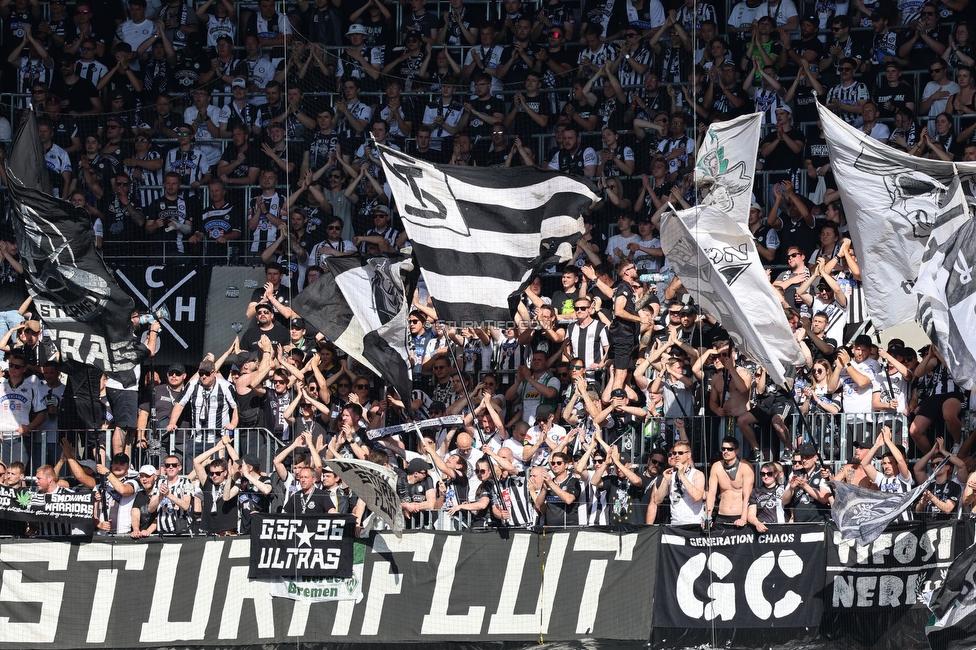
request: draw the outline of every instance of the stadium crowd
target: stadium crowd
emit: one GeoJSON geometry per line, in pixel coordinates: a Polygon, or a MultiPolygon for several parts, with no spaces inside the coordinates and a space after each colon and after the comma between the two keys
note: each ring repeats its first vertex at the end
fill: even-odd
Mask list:
{"type": "MultiPolygon", "coordinates": [[[[406,518],[414,525],[470,525],[602,525],[718,521],[739,525],[824,519],[829,506],[828,478],[903,493],[946,456],[952,460],[915,508],[915,516],[961,516],[976,500],[968,473],[972,439],[962,430],[969,398],[953,381],[938,350],[892,341],[882,350],[863,332],[867,318],[858,267],[814,107],[818,99],[864,133],[921,157],[976,161],[976,101],[969,10],[966,1],[743,2],[719,7],[708,2],[507,0],[499,4],[318,0],[293,4],[135,0],[102,3],[13,0],[0,4],[0,48],[10,67],[2,79],[14,100],[9,118],[0,118],[0,141],[33,110],[54,191],[91,215],[97,247],[111,265],[132,257],[264,265],[266,277],[243,314],[253,323],[223,355],[171,364],[164,376],[142,369],[103,378],[102,435],[64,436],[57,423],[65,388],[57,357],[27,299],[17,242],[7,229],[0,244],[0,350],[7,353],[0,412],[5,484],[47,491],[94,488],[104,501],[99,530],[128,535],[247,532],[250,513],[315,508],[365,515],[365,507],[326,466],[331,457],[359,458],[394,469],[406,518]],[[480,330],[445,324],[422,292],[413,297],[408,344],[415,385],[408,405],[311,327],[289,304],[327,271],[330,256],[400,250],[408,242],[378,158],[376,142],[443,165],[537,166],[593,178],[601,192],[570,262],[531,281],[514,322],[480,330]],[[722,325],[700,310],[670,269],[656,231],[663,210],[696,203],[692,169],[706,125],[753,111],[766,114],[749,226],[806,361],[789,391],[736,349],[722,325]],[[411,409],[418,417],[465,416],[463,426],[424,430],[424,444],[405,434],[372,439],[365,432],[402,421],[411,409]],[[834,474],[821,462],[848,455],[847,462],[834,474]],[[235,432],[261,429],[272,435],[234,437],[235,432]]],[[[148,357],[156,349],[159,325],[132,315],[148,357]]]]}

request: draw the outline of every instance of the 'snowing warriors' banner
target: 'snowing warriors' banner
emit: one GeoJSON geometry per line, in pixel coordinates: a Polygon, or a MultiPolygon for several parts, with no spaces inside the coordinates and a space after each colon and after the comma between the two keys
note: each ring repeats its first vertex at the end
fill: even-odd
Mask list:
{"type": "Polygon", "coordinates": [[[397,484],[397,474],[392,470],[369,462],[356,459],[332,459],[326,463],[349,487],[351,491],[364,501],[369,509],[384,520],[398,537],[402,535],[404,524],[404,518],[396,488],[397,484]]]}
{"type": "Polygon", "coordinates": [[[362,258],[358,255],[330,258],[328,264],[330,272],[322,276],[297,296],[292,305],[293,309],[340,348],[395,387],[402,398],[411,394],[406,348],[408,297],[412,292],[412,281],[405,284],[402,275],[410,276],[413,269],[412,261],[403,255],[393,254],[362,258]]]}
{"type": "Polygon", "coordinates": [[[942,354],[948,369],[956,384],[969,391],[976,386],[976,283],[973,276],[976,265],[976,223],[970,218],[941,245],[931,245],[927,251],[914,290],[918,303],[917,321],[942,354]]]}
{"type": "Polygon", "coordinates": [[[55,494],[42,494],[19,488],[0,486],[0,519],[23,521],[66,522],[80,526],[91,526],[95,512],[95,492],[76,493],[72,492],[63,492],[55,494]]]}
{"type": "Polygon", "coordinates": [[[480,323],[510,321],[514,304],[532,276],[544,267],[567,260],[583,230],[582,214],[597,197],[590,183],[563,174],[526,167],[490,169],[435,165],[378,145],[386,176],[439,317],[458,326],[476,326],[480,323]]]}
{"type": "Polygon", "coordinates": [[[706,206],[663,215],[660,229],[663,251],[690,294],[698,299],[704,308],[726,328],[743,351],[764,366],[777,385],[783,385],[786,380],[786,367],[804,364],[804,356],[787,323],[784,311],[763,270],[752,236],[737,225],[730,216],[716,206],[706,206]]]}
{"type": "Polygon", "coordinates": [[[6,164],[12,201],[12,221],[16,232],[27,285],[39,315],[51,331],[63,359],[96,367],[104,371],[123,371],[132,369],[145,356],[136,350],[130,318],[134,302],[119,286],[95,250],[93,228],[89,213],[51,195],[48,174],[33,112],[27,110],[27,116],[17,131],[6,164]]]}
{"type": "Polygon", "coordinates": [[[365,356],[380,369],[382,376],[394,387],[404,400],[410,395],[411,387],[407,347],[409,301],[414,289],[416,276],[412,259],[398,254],[385,255],[332,257],[328,262],[329,269],[365,333],[363,343],[365,356]]]}
{"type": "Polygon", "coordinates": [[[913,289],[923,258],[923,252],[931,240],[940,245],[968,219],[967,201],[973,198],[973,179],[976,174],[976,164],[929,160],[898,151],[849,126],[819,103],[818,109],[829,150],[832,170],[836,179],[861,268],[867,309],[875,325],[882,329],[915,319],[918,304],[913,289]]]}
{"type": "Polygon", "coordinates": [[[257,514],[252,518],[250,541],[250,559],[248,577],[312,577],[351,578],[353,573],[353,546],[355,538],[355,519],[350,515],[318,516],[304,516],[257,514]]]}
{"type": "Polygon", "coordinates": [[[715,205],[728,214],[745,229],[747,228],[763,114],[753,113],[730,120],[711,124],[707,131],[697,158],[695,173],[695,183],[706,195],[700,205],[715,205]]]}

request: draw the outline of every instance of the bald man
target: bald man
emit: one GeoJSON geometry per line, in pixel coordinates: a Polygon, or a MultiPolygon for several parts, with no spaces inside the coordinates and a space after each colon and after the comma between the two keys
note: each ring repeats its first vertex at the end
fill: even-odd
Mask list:
{"type": "Polygon", "coordinates": [[[473,437],[469,434],[463,431],[456,436],[456,447],[450,455],[456,455],[466,463],[466,473],[468,478],[469,492],[468,499],[471,501],[475,500],[475,494],[480,482],[474,472],[477,461],[483,456],[483,452],[474,446],[473,437]]]}

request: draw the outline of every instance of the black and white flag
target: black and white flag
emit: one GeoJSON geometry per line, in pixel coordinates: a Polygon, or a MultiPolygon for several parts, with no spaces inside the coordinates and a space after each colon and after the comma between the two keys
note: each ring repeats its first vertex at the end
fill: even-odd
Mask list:
{"type": "Polygon", "coordinates": [[[934,650],[969,650],[976,647],[976,543],[957,556],[948,569],[943,582],[930,596],[927,604],[935,616],[926,624],[925,631],[930,647],[934,650]]]}
{"type": "Polygon", "coordinates": [[[867,308],[875,326],[884,329],[915,319],[918,302],[913,287],[921,266],[928,255],[926,248],[939,247],[969,219],[969,204],[975,200],[976,163],[959,163],[915,157],[885,145],[849,125],[819,103],[817,105],[830,155],[831,165],[844,207],[844,211],[861,269],[867,308]]]}
{"type": "Polygon", "coordinates": [[[343,257],[335,256],[328,260],[329,271],[299,294],[292,304],[293,309],[340,348],[386,381],[397,390],[402,399],[409,399],[411,387],[406,346],[408,301],[413,291],[413,264],[412,259],[398,253],[364,257],[356,255],[343,257]]]}
{"type": "Polygon", "coordinates": [[[976,270],[976,223],[971,217],[943,243],[930,242],[914,288],[914,294],[918,301],[917,321],[941,353],[954,382],[968,391],[976,387],[976,282],[973,277],[976,270]]]}
{"type": "Polygon", "coordinates": [[[763,117],[764,113],[751,113],[731,120],[713,123],[708,128],[699,151],[695,168],[695,184],[705,195],[699,205],[715,205],[728,214],[744,229],[748,229],[748,220],[763,117]]]}
{"type": "Polygon", "coordinates": [[[526,167],[485,169],[432,164],[378,145],[386,176],[439,318],[459,326],[477,326],[481,323],[510,321],[515,304],[532,276],[544,267],[568,260],[583,230],[582,214],[597,197],[591,183],[568,175],[526,167]]]}
{"type": "Polygon", "coordinates": [[[326,461],[326,466],[337,474],[350,489],[355,494],[365,502],[370,511],[382,518],[393,531],[397,537],[401,537],[404,526],[404,516],[397,490],[397,474],[391,469],[366,461],[355,459],[341,459],[337,458],[326,461]]]}
{"type": "Polygon", "coordinates": [[[662,247],[668,260],[688,291],[699,300],[705,310],[728,330],[738,347],[750,357],[763,365],[776,384],[781,386],[786,382],[787,368],[804,363],[804,354],[792,334],[783,309],[768,280],[759,258],[752,235],[738,225],[730,215],[714,205],[663,214],[660,228],[662,247]]]}
{"type": "Polygon", "coordinates": [[[6,163],[12,206],[11,214],[28,288],[39,316],[49,330],[64,360],[95,367],[103,371],[123,372],[132,370],[148,353],[133,335],[131,318],[134,302],[120,287],[95,250],[93,225],[89,213],[53,196],[33,111],[27,111],[27,116],[19,128],[10,149],[6,163]]]}

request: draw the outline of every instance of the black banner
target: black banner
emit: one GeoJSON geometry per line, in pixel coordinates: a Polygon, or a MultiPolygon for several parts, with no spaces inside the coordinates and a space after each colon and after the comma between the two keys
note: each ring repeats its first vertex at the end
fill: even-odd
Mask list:
{"type": "Polygon", "coordinates": [[[91,527],[95,516],[95,492],[76,493],[72,492],[61,492],[54,494],[41,494],[24,489],[0,486],[0,519],[23,521],[41,521],[69,523],[81,527],[91,527]]]}
{"type": "Polygon", "coordinates": [[[658,569],[659,574],[654,625],[673,628],[784,628],[817,626],[822,614],[823,567],[825,559],[823,526],[800,524],[769,525],[766,533],[757,533],[753,528],[715,527],[707,534],[697,527],[665,527],[662,532],[658,569]]]}
{"type": "MultiPolygon", "coordinates": [[[[187,363],[191,360],[200,360],[207,351],[215,352],[218,356],[223,350],[204,350],[207,300],[211,275],[211,266],[202,264],[192,265],[169,261],[149,264],[141,263],[124,264],[117,267],[116,276],[124,291],[133,297],[136,311],[152,312],[164,305],[170,310],[171,319],[163,323],[160,347],[154,362],[160,367],[173,362],[187,363]]],[[[248,296],[242,305],[238,318],[243,319],[248,296]]]]}
{"type": "Polygon", "coordinates": [[[353,545],[355,538],[355,518],[349,515],[321,516],[302,516],[258,514],[252,517],[249,578],[266,577],[310,577],[351,578],[353,571],[353,545]]]}
{"type": "Polygon", "coordinates": [[[941,586],[943,578],[958,550],[966,547],[958,544],[957,534],[961,527],[958,521],[915,521],[892,524],[869,546],[860,546],[851,541],[842,540],[838,531],[830,530],[827,551],[827,598],[831,608],[843,611],[916,607],[924,607],[921,594],[941,586]]]}

